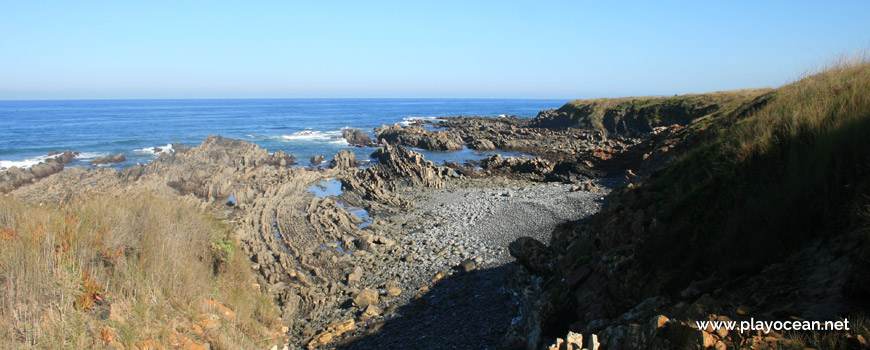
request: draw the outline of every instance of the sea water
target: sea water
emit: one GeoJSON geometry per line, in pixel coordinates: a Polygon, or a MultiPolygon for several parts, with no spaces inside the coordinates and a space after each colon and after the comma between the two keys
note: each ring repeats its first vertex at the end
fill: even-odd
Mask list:
{"type": "MultiPolygon", "coordinates": [[[[323,155],[328,161],[338,150],[352,149],[360,160],[367,160],[374,149],[350,147],[341,137],[342,128],[357,128],[372,136],[374,128],[395,123],[406,125],[415,119],[431,119],[443,116],[486,116],[515,115],[521,118],[532,118],[541,110],[560,107],[566,100],[488,99],[218,99],[213,100],[82,100],[60,101],[0,101],[0,170],[13,166],[26,167],[46,159],[49,152],[68,150],[81,153],[71,165],[85,166],[96,157],[124,153],[128,161],[110,166],[120,168],[151,162],[161,153],[171,152],[172,142],[195,147],[209,135],[216,134],[252,142],[272,152],[280,150],[295,155],[300,165],[306,165],[313,155],[323,155]]],[[[460,151],[446,152],[421,151],[427,159],[440,164],[444,161],[462,161],[482,158],[492,153],[465,149],[460,151]]],[[[516,153],[502,153],[507,156],[522,156],[516,153]]]]}

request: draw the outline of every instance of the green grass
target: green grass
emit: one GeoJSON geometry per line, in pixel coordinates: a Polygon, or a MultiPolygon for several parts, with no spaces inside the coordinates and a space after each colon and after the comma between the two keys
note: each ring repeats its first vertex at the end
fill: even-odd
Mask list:
{"type": "Polygon", "coordinates": [[[575,127],[586,127],[604,129],[612,133],[625,133],[634,130],[645,132],[657,126],[676,124],[685,125],[696,119],[718,111],[722,108],[732,105],[736,102],[768,92],[770,89],[746,89],[742,90],[724,91],[704,94],[693,94],[668,97],[641,97],[576,100],[566,104],[557,110],[558,113],[564,113],[575,127]]]}
{"type": "Polygon", "coordinates": [[[79,349],[102,348],[108,345],[106,337],[134,349],[136,342],[152,339],[168,348],[182,336],[199,345],[210,343],[213,349],[241,349],[265,346],[273,335],[279,313],[270,298],[256,291],[249,266],[222,222],[209,217],[191,205],[165,198],[142,195],[129,198],[102,197],[78,199],[59,205],[33,206],[9,196],[0,198],[0,349],[79,349]],[[212,311],[202,306],[205,299],[216,300],[235,311],[235,318],[221,322],[219,330],[202,332],[196,329],[197,316],[212,311]],[[105,327],[112,327],[111,332],[100,334],[105,327]]]}
{"type": "Polygon", "coordinates": [[[679,282],[715,272],[733,275],[753,271],[802,247],[808,242],[824,236],[837,234],[861,224],[860,212],[869,203],[870,187],[870,64],[865,56],[849,60],[843,60],[822,71],[776,90],[762,103],[756,98],[746,98],[738,106],[725,109],[704,124],[701,143],[660,176],[653,178],[643,191],[649,191],[667,199],[658,202],[663,226],[640,252],[642,260],[657,261],[649,267],[659,273],[676,266],[688,267],[679,282]]]}

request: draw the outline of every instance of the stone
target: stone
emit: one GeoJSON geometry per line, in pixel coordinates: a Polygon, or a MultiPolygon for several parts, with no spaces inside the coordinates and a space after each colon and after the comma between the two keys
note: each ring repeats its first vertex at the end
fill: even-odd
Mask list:
{"type": "Polygon", "coordinates": [[[397,287],[389,287],[388,289],[387,287],[386,295],[389,297],[396,297],[402,294],[402,289],[397,287]]]}
{"type": "Polygon", "coordinates": [[[737,309],[736,311],[738,315],[745,316],[747,316],[751,314],[753,310],[752,309],[751,307],[743,305],[740,305],[737,309]]]}
{"type": "Polygon", "coordinates": [[[465,272],[469,272],[473,271],[476,267],[476,262],[472,259],[467,259],[462,261],[459,265],[460,268],[465,272]]]}
{"type": "Polygon", "coordinates": [[[347,150],[341,150],[335,155],[333,159],[330,163],[331,168],[345,169],[354,168],[360,166],[360,162],[356,158],[356,156],[354,152],[347,150]]]}
{"type": "Polygon", "coordinates": [[[334,332],[340,335],[352,330],[356,329],[356,324],[352,319],[348,319],[343,321],[337,322],[329,326],[334,332]]]}
{"type": "Polygon", "coordinates": [[[120,163],[126,161],[126,156],[122,153],[114,155],[103,157],[99,157],[90,162],[89,165],[93,166],[120,163]]]}
{"type": "Polygon", "coordinates": [[[342,137],[347,141],[350,146],[361,147],[370,147],[374,145],[372,139],[364,132],[360,130],[350,128],[348,129],[342,129],[342,137]]]}
{"type": "Polygon", "coordinates": [[[359,292],[353,300],[354,305],[361,309],[365,309],[368,305],[377,305],[379,296],[377,291],[369,288],[366,288],[359,292]]]}
{"type": "Polygon", "coordinates": [[[347,285],[350,285],[354,283],[358,283],[363,275],[363,270],[361,267],[357,266],[358,267],[354,267],[353,271],[347,276],[347,285]]]}
{"type": "Polygon", "coordinates": [[[319,165],[325,161],[324,157],[320,155],[314,155],[310,160],[310,164],[311,166],[315,166],[319,165]]]}
{"type": "Polygon", "coordinates": [[[361,316],[366,319],[374,318],[375,317],[379,316],[382,312],[382,310],[376,306],[371,304],[366,307],[361,316]]]}

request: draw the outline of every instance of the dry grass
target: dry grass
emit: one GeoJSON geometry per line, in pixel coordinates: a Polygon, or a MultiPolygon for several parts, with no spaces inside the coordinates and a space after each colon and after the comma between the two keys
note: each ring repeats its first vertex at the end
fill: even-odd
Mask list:
{"type": "Polygon", "coordinates": [[[132,198],[100,197],[74,200],[58,206],[35,207],[11,197],[0,198],[0,330],[0,348],[100,348],[109,344],[109,339],[132,349],[137,341],[152,339],[165,345],[177,342],[180,336],[199,344],[207,342],[218,348],[248,348],[261,345],[272,335],[278,313],[271,300],[254,289],[250,269],[229,238],[225,226],[189,205],[154,196],[143,195],[132,198]],[[236,313],[235,318],[221,323],[219,332],[200,332],[194,325],[206,311],[201,305],[204,299],[218,300],[236,313]]]}
{"type": "Polygon", "coordinates": [[[837,132],[842,128],[864,120],[870,115],[870,58],[865,53],[850,57],[843,57],[823,68],[821,72],[807,76],[796,82],[778,89],[776,97],[769,107],[759,111],[739,124],[731,142],[739,162],[799,140],[812,142],[837,132]]]}

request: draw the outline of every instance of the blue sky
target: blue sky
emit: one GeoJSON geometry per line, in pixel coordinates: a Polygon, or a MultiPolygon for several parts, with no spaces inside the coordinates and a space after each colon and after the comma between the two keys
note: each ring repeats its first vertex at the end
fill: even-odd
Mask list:
{"type": "Polygon", "coordinates": [[[866,49],[870,43],[870,1],[687,1],[683,2],[499,1],[446,1],[428,2],[398,1],[238,1],[85,1],[49,2],[0,0],[0,99],[403,97],[576,98],[679,94],[754,87],[775,87],[794,80],[841,54],[866,49]]]}

